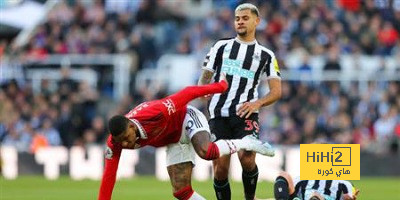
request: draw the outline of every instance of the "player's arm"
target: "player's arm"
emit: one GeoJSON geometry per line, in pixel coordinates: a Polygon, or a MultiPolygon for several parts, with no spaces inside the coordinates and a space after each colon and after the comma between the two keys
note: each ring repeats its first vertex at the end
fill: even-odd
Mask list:
{"type": "Polygon", "coordinates": [[[343,181],[343,183],[347,189],[348,192],[342,195],[343,199],[344,200],[357,200],[357,196],[358,196],[360,192],[361,191],[357,189],[350,183],[352,182],[347,181],[343,181]]]}
{"type": "Polygon", "coordinates": [[[199,79],[198,84],[199,85],[205,85],[211,83],[212,78],[214,73],[216,69],[215,62],[216,55],[215,48],[217,47],[213,46],[208,53],[203,63],[202,69],[202,73],[199,79]]]}
{"type": "Polygon", "coordinates": [[[198,84],[199,85],[205,85],[211,83],[211,82],[214,72],[208,69],[204,68],[203,67],[202,73],[199,79],[198,84]]]}
{"type": "Polygon", "coordinates": [[[265,71],[267,75],[267,82],[270,90],[268,94],[254,102],[247,102],[242,105],[239,109],[237,114],[241,117],[245,117],[247,118],[253,113],[257,111],[262,107],[267,106],[272,104],[281,98],[281,80],[278,63],[274,55],[272,55],[271,60],[268,65],[265,66],[265,71]]]}
{"type": "Polygon", "coordinates": [[[105,156],[105,167],[99,192],[98,199],[99,200],[110,200],[111,198],[116,179],[116,175],[118,167],[120,156],[122,150],[121,148],[117,148],[113,146],[108,145],[107,148],[105,156]]]}
{"type": "Polygon", "coordinates": [[[199,79],[198,84],[199,85],[205,85],[211,83],[212,78],[214,74],[217,69],[217,66],[215,62],[217,57],[222,57],[222,53],[217,53],[222,50],[222,46],[228,42],[230,40],[226,40],[222,39],[224,40],[220,40],[214,44],[214,45],[210,50],[206,56],[202,66],[202,73],[199,79]]]}
{"type": "MultiPolygon", "coordinates": [[[[198,81],[198,85],[203,85],[210,84],[212,80],[212,78],[216,69],[215,60],[217,52],[216,51],[217,46],[218,42],[210,49],[210,50],[206,56],[206,57],[203,63],[201,76],[200,77],[198,81]]],[[[207,95],[201,100],[207,101],[211,96],[212,95],[207,95]]]]}
{"type": "Polygon", "coordinates": [[[275,102],[281,98],[281,80],[277,78],[272,78],[267,80],[268,84],[268,85],[270,88],[270,92],[265,96],[261,98],[256,101],[260,106],[261,107],[267,106],[275,102]]]}

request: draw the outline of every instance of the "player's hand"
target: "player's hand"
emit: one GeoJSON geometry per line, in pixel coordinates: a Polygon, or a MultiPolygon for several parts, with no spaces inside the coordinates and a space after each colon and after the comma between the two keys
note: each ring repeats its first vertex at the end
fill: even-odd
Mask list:
{"type": "Polygon", "coordinates": [[[344,200],[357,200],[357,196],[359,195],[360,191],[359,189],[356,189],[353,195],[351,196],[348,194],[344,194],[343,197],[344,200]]]}
{"type": "Polygon", "coordinates": [[[361,190],[357,189],[356,190],[354,193],[353,198],[354,196],[353,200],[356,200],[358,195],[359,195],[360,191],[361,190]]]}
{"type": "Polygon", "coordinates": [[[251,114],[257,111],[261,108],[261,104],[257,102],[245,102],[238,110],[237,115],[241,117],[242,119],[245,115],[245,119],[246,118],[250,117],[251,114]]]}

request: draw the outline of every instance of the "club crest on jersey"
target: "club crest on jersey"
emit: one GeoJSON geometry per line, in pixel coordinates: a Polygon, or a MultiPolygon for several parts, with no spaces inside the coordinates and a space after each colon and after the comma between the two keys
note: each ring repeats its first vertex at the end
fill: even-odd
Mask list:
{"type": "Polygon", "coordinates": [[[176,109],[174,104],[171,99],[168,99],[162,102],[164,104],[168,111],[169,116],[170,115],[176,112],[176,109]]]}
{"type": "Polygon", "coordinates": [[[255,53],[253,56],[253,59],[256,60],[260,60],[261,58],[260,54],[259,53],[255,53]]]}
{"type": "Polygon", "coordinates": [[[113,153],[112,149],[111,148],[107,146],[105,152],[105,158],[108,159],[112,159],[113,153]]]}

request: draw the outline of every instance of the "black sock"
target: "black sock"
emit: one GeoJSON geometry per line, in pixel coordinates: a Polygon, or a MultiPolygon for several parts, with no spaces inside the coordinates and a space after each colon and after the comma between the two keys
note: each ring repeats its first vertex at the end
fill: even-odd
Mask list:
{"type": "Polygon", "coordinates": [[[278,200],[288,200],[289,198],[289,189],[287,180],[284,177],[280,176],[278,178],[277,176],[274,186],[274,191],[275,199],[278,200]]]}
{"type": "Polygon", "coordinates": [[[256,188],[258,179],[258,175],[259,173],[257,165],[256,165],[254,169],[251,171],[244,171],[243,169],[242,175],[242,179],[244,188],[245,198],[247,200],[253,200],[255,196],[256,188]]]}
{"type": "Polygon", "coordinates": [[[216,194],[217,200],[231,200],[231,192],[230,185],[228,179],[222,180],[220,180],[214,179],[214,189],[216,194]]]}

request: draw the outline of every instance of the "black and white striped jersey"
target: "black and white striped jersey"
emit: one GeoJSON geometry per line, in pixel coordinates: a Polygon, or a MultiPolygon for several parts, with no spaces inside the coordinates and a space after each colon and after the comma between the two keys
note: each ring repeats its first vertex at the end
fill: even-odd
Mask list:
{"type": "Polygon", "coordinates": [[[228,92],[221,94],[215,94],[209,102],[209,112],[211,118],[220,117],[227,117],[236,115],[237,109],[245,102],[255,102],[258,98],[258,87],[260,83],[261,77],[265,74],[267,78],[280,78],[279,66],[273,52],[260,44],[255,40],[252,42],[245,42],[241,41],[237,38],[232,38],[228,39],[220,39],[210,50],[203,64],[203,69],[214,72],[214,81],[219,81],[221,71],[227,74],[226,78],[229,84],[228,92]]]}
{"type": "Polygon", "coordinates": [[[300,176],[294,178],[295,189],[295,193],[299,198],[304,199],[309,199],[314,192],[318,192],[321,195],[327,200],[343,200],[342,195],[347,194],[353,197],[353,188],[352,184],[348,181],[342,180],[300,180],[300,176]]]}

